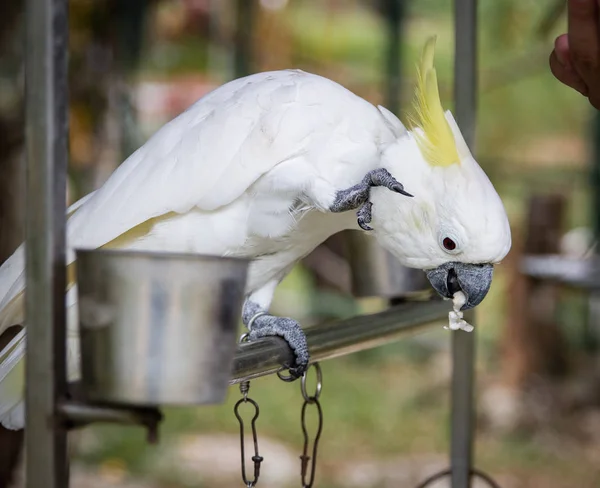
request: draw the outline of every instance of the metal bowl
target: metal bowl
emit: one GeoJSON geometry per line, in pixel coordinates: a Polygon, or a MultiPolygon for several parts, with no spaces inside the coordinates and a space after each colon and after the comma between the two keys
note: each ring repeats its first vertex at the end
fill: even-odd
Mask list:
{"type": "Polygon", "coordinates": [[[152,405],[216,404],[224,402],[228,388],[246,282],[248,260],[196,255],[110,250],[77,250],[78,299],[83,391],[90,400],[135,405],[152,405]]]}

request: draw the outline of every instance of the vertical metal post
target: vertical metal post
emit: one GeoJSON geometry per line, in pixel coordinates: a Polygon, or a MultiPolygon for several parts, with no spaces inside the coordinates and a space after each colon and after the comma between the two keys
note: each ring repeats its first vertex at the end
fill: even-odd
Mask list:
{"type": "MultiPolygon", "coordinates": [[[[592,210],[593,222],[594,242],[600,241],[600,114],[597,112],[593,118],[592,129],[593,149],[591,176],[592,210]]],[[[588,314],[584,330],[584,349],[590,354],[596,354],[600,349],[600,293],[596,290],[591,290],[588,299],[588,314]]],[[[597,257],[600,253],[600,250],[596,246],[595,253],[597,257]]]]}
{"type": "Polygon", "coordinates": [[[235,78],[234,69],[234,65],[235,51],[233,41],[227,33],[227,29],[228,21],[231,15],[232,7],[237,9],[237,5],[229,2],[224,2],[221,0],[209,0],[209,34],[208,57],[208,69],[209,73],[221,79],[229,80],[235,78]]]}
{"type": "Polygon", "coordinates": [[[139,64],[143,46],[143,31],[149,8],[149,3],[145,0],[130,0],[126,2],[120,2],[116,4],[114,21],[116,33],[116,63],[117,78],[120,83],[116,88],[118,100],[116,110],[121,133],[119,161],[123,161],[137,149],[142,143],[137,122],[137,111],[131,95],[121,84],[127,81],[130,73],[136,69],[139,64]]]}
{"type": "MultiPolygon", "coordinates": [[[[452,360],[453,364],[452,379],[451,424],[451,465],[452,469],[451,482],[452,488],[469,488],[473,454],[474,401],[473,397],[475,358],[475,330],[471,334],[456,330],[452,335],[452,360]]],[[[477,0],[455,0],[455,57],[454,82],[455,116],[468,145],[473,149],[476,114],[477,80],[477,0]]],[[[466,319],[472,322],[475,314],[469,313],[466,319]]]]}
{"type": "Polygon", "coordinates": [[[66,433],[56,422],[57,402],[66,392],[65,341],[65,237],[66,176],[68,149],[67,89],[68,33],[67,0],[26,0],[26,143],[27,165],[26,265],[26,316],[27,338],[26,373],[26,486],[30,488],[66,488],[68,481],[66,433]]]}
{"type": "Polygon", "coordinates": [[[400,45],[403,23],[405,8],[405,0],[386,0],[384,3],[384,14],[387,25],[387,34],[386,73],[385,107],[397,115],[400,107],[401,83],[401,58],[400,45]]]}
{"type": "Polygon", "coordinates": [[[254,33],[255,16],[259,6],[256,0],[236,0],[235,46],[234,67],[235,78],[237,78],[249,75],[253,69],[253,46],[252,37],[254,33]]]}
{"type": "MultiPolygon", "coordinates": [[[[363,233],[355,232],[346,232],[345,236],[348,252],[348,259],[352,273],[352,292],[355,297],[371,297],[375,296],[388,298],[391,305],[403,303],[408,295],[430,288],[424,273],[420,270],[404,267],[393,255],[378,244],[375,240],[363,233]]],[[[397,115],[400,109],[401,89],[401,42],[407,0],[383,0],[382,5],[382,15],[386,25],[386,42],[384,98],[384,106],[397,115]]]]}
{"type": "Polygon", "coordinates": [[[593,219],[593,226],[594,236],[596,239],[600,237],[600,113],[596,113],[592,120],[592,127],[591,136],[593,140],[593,147],[591,171],[591,184],[593,212],[592,211],[593,219]]]}

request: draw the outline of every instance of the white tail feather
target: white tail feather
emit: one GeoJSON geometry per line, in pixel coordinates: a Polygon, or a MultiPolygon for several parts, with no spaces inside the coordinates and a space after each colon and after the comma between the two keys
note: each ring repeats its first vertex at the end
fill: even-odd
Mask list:
{"type": "MultiPolygon", "coordinates": [[[[22,329],[0,353],[0,424],[9,429],[20,429],[24,427],[23,389],[24,381],[25,329],[22,329]]],[[[25,288],[25,249],[23,244],[0,266],[0,334],[11,326],[23,323],[24,313],[23,293],[25,288]]],[[[69,340],[70,352],[74,352],[78,356],[78,341],[76,337],[76,331],[69,330],[69,340]]],[[[92,193],[73,204],[67,211],[67,218],[71,215],[92,197],[92,193]]],[[[72,307],[76,301],[76,287],[67,295],[67,306],[72,307]]],[[[69,377],[76,376],[78,372],[76,368],[70,367],[69,377]]]]}
{"type": "Polygon", "coordinates": [[[0,356],[0,424],[9,429],[19,429],[24,427],[24,418],[22,404],[23,389],[24,363],[22,359],[25,353],[25,331],[23,328],[3,350],[0,356]]]}

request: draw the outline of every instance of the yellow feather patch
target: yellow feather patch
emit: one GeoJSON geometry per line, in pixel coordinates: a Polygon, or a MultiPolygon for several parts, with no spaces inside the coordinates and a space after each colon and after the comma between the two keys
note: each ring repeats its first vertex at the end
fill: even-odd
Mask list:
{"type": "Polygon", "coordinates": [[[434,36],[428,39],[423,50],[420,63],[417,67],[417,84],[415,92],[415,99],[413,105],[414,114],[409,114],[409,120],[413,129],[418,126],[423,132],[414,132],[420,150],[427,162],[432,165],[444,167],[460,163],[457,147],[450,127],[445,117],[440,99],[436,71],[433,65],[436,37],[434,36]]]}

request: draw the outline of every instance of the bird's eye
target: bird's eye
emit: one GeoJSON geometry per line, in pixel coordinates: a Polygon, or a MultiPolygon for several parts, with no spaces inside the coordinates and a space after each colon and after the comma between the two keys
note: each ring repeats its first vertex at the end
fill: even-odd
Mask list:
{"type": "Polygon", "coordinates": [[[448,237],[445,237],[442,242],[444,248],[449,251],[454,251],[456,248],[457,247],[455,241],[448,237]]]}

